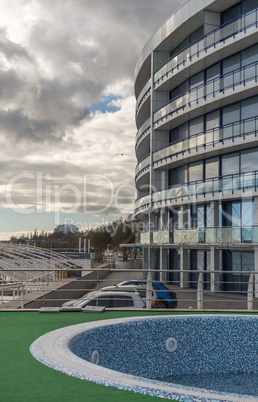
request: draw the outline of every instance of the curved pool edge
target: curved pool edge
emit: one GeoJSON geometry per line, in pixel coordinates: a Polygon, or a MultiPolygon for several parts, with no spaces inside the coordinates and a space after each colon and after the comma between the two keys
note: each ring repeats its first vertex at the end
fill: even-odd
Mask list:
{"type": "MultiPolygon", "coordinates": [[[[162,398],[193,402],[236,401],[234,402],[253,401],[257,401],[257,398],[247,395],[228,394],[221,392],[199,388],[187,387],[175,384],[169,384],[159,381],[151,380],[147,378],[130,375],[102,367],[84,360],[74,354],[69,347],[71,339],[84,332],[101,327],[127,322],[147,320],[156,320],[174,317],[178,319],[188,319],[186,315],[168,315],[164,316],[155,316],[124,318],[85,323],[66,327],[47,333],[34,341],[29,350],[35,359],[51,368],[80,379],[115,388],[162,398]]],[[[190,317],[214,317],[214,315],[206,314],[195,314],[190,317]]],[[[243,315],[238,315],[238,317],[253,318],[253,316],[243,315]]],[[[227,317],[235,317],[237,316],[228,314],[227,317]]],[[[224,316],[218,314],[219,317],[224,316]]]]}

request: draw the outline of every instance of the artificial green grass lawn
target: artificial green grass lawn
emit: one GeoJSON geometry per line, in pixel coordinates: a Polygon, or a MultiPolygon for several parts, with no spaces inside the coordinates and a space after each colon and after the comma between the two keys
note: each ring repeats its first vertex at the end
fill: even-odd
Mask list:
{"type": "Polygon", "coordinates": [[[56,401],[69,402],[73,401],[78,402],[82,401],[93,402],[97,401],[105,402],[140,401],[144,402],[153,401],[154,397],[147,396],[103,386],[71,377],[50,368],[42,364],[32,357],[30,353],[29,348],[35,339],[47,332],[63,327],[85,322],[124,317],[144,315],[156,315],[152,312],[117,312],[111,311],[100,314],[92,313],[71,312],[54,314],[55,313],[20,312],[0,312],[0,402],[27,402],[56,401]]]}
{"type": "MultiPolygon", "coordinates": [[[[171,314],[171,311],[166,313],[159,312],[111,311],[107,311],[101,314],[76,312],[49,313],[27,312],[29,311],[10,312],[2,311],[0,314],[0,402],[39,402],[43,401],[54,402],[69,402],[73,401],[78,402],[82,401],[91,402],[113,402],[140,401],[144,402],[153,401],[155,397],[147,396],[100,385],[75,378],[54,370],[42,364],[32,357],[28,349],[35,339],[47,332],[63,327],[80,323],[94,321],[124,317],[128,317],[152,315],[164,315],[171,314]]],[[[180,311],[176,314],[182,314],[180,311]]]]}

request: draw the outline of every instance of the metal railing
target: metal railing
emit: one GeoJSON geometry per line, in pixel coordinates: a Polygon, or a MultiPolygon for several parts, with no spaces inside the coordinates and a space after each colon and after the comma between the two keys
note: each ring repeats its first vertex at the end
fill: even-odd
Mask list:
{"type": "Polygon", "coordinates": [[[142,159],[137,165],[135,169],[135,181],[140,176],[143,171],[148,170],[150,166],[150,155],[148,155],[142,159]]]}
{"type": "Polygon", "coordinates": [[[161,66],[154,76],[154,85],[155,87],[168,78],[168,75],[186,64],[186,62],[191,61],[195,58],[202,56],[206,57],[208,50],[212,48],[216,49],[217,45],[244,31],[244,32],[254,26],[257,27],[258,15],[258,9],[256,8],[227,23],[207,34],[176,54],[168,61],[161,66]]]}
{"type": "MultiPolygon", "coordinates": [[[[187,269],[145,269],[139,268],[125,269],[120,267],[124,262],[120,261],[118,265],[111,268],[108,264],[91,269],[81,269],[81,277],[75,279],[63,278],[53,289],[50,284],[39,292],[33,291],[26,291],[26,283],[15,283],[0,287],[0,310],[27,309],[38,309],[44,307],[61,309],[62,304],[66,301],[72,299],[77,299],[92,291],[99,291],[106,286],[111,286],[127,280],[141,280],[145,282],[146,288],[146,306],[150,308],[151,299],[148,290],[153,289],[157,292],[159,300],[163,300],[163,308],[165,303],[174,300],[175,294],[177,303],[176,310],[213,310],[217,311],[224,310],[247,311],[258,310],[258,272],[249,269],[243,270],[231,270],[227,271],[208,269],[191,270],[187,269]],[[12,301],[4,299],[6,294],[15,293],[12,301]],[[157,284],[164,284],[167,289],[157,289],[157,284]]],[[[131,260],[132,265],[136,262],[131,260]]]]}
{"type": "Polygon", "coordinates": [[[145,84],[141,91],[141,92],[137,100],[136,107],[135,117],[137,117],[139,111],[143,103],[147,98],[150,95],[151,91],[151,77],[145,84]]]}
{"type": "Polygon", "coordinates": [[[252,135],[256,137],[258,130],[258,115],[247,119],[224,125],[219,126],[206,131],[195,134],[181,140],[176,141],[159,149],[153,153],[153,162],[158,163],[173,157],[177,158],[181,154],[195,150],[205,149],[209,146],[214,146],[221,143],[233,142],[234,139],[239,138],[244,140],[252,135]]]}
{"type": "Polygon", "coordinates": [[[258,226],[240,227],[236,226],[234,227],[204,227],[184,229],[175,229],[174,231],[162,230],[164,231],[143,232],[139,233],[136,242],[141,245],[152,244],[175,244],[179,245],[183,244],[192,245],[205,244],[209,245],[224,244],[258,244],[258,226]]]}
{"type": "Polygon", "coordinates": [[[175,185],[164,190],[159,191],[152,194],[152,200],[155,205],[163,201],[171,201],[178,198],[189,197],[193,197],[198,198],[198,195],[204,195],[208,194],[232,192],[239,190],[243,191],[251,189],[257,190],[258,184],[258,171],[251,171],[253,172],[240,173],[232,174],[219,177],[191,182],[189,184],[175,185]]]}
{"type": "Polygon", "coordinates": [[[234,89],[240,85],[246,85],[250,81],[257,81],[258,71],[258,62],[255,62],[243,67],[239,68],[201,84],[170,101],[157,110],[154,114],[154,128],[164,119],[171,118],[187,106],[191,107],[195,104],[197,105],[202,100],[206,100],[210,97],[213,98],[220,93],[224,93],[229,90],[234,89]]]}

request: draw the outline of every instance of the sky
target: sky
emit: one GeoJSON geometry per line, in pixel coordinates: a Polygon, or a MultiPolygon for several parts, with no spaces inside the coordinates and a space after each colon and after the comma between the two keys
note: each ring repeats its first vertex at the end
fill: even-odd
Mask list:
{"type": "Polygon", "coordinates": [[[77,225],[81,231],[127,216],[133,212],[135,195],[134,172],[136,161],[134,150],[136,130],[135,124],[134,69],[143,47],[148,40],[180,4],[181,0],[0,0],[0,198],[0,240],[32,232],[51,231],[59,224],[68,223],[77,225]]]}

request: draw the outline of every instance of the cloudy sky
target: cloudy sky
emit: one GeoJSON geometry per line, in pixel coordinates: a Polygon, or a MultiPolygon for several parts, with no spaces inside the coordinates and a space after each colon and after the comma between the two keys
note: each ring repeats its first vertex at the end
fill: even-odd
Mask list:
{"type": "Polygon", "coordinates": [[[0,154],[1,218],[0,239],[7,239],[13,234],[26,234],[35,230],[52,231],[58,223],[74,223],[81,229],[100,223],[126,216],[133,211],[134,189],[134,170],[136,162],[134,152],[135,129],[134,116],[135,101],[133,91],[134,69],[142,48],[148,39],[183,1],[178,0],[0,0],[0,154]]]}

